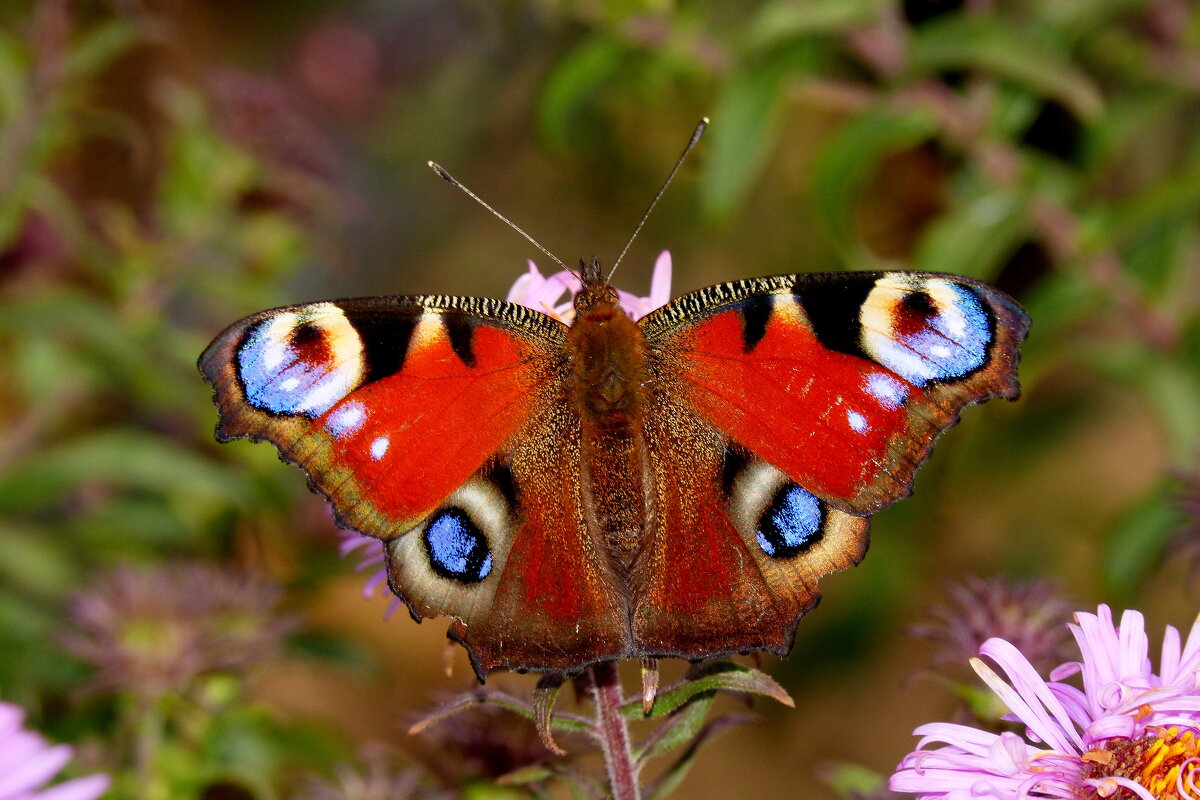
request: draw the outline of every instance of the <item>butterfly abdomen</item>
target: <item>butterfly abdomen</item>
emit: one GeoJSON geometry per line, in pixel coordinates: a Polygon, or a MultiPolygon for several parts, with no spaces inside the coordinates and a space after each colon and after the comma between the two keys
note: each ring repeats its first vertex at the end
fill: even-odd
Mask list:
{"type": "Polygon", "coordinates": [[[637,550],[645,524],[646,469],[643,424],[648,405],[645,337],[639,328],[620,308],[613,297],[602,296],[580,304],[566,343],[571,369],[571,396],[581,424],[581,458],[583,470],[584,511],[590,526],[602,532],[617,565],[626,564],[637,550]]]}

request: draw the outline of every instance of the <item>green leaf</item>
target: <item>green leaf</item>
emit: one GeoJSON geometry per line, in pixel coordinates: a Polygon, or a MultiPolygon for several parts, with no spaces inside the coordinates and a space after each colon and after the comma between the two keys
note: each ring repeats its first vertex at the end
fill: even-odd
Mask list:
{"type": "Polygon", "coordinates": [[[525,791],[507,787],[494,783],[488,783],[476,781],[465,787],[461,795],[462,800],[523,800],[529,796],[525,791]]]}
{"type": "Polygon", "coordinates": [[[303,628],[286,639],[286,650],[289,655],[302,659],[322,662],[341,669],[361,679],[378,677],[379,663],[371,650],[362,642],[312,628],[303,628]]]}
{"type": "MultiPolygon", "coordinates": [[[[505,693],[486,689],[478,689],[463,693],[449,700],[413,724],[408,731],[410,735],[418,734],[430,726],[464,710],[483,704],[495,705],[524,717],[532,722],[536,722],[537,713],[530,704],[505,693]]],[[[555,714],[550,719],[550,725],[552,729],[583,733],[594,736],[594,726],[590,721],[573,715],[555,714]]]]}
{"type": "MultiPolygon", "coordinates": [[[[145,371],[145,346],[114,311],[81,291],[60,289],[0,303],[0,332],[23,338],[38,338],[62,342],[88,356],[96,372],[131,380],[145,371]]],[[[84,363],[84,359],[76,357],[75,363],[84,363]]]]}
{"type": "Polygon", "coordinates": [[[533,790],[532,785],[543,783],[553,777],[566,785],[573,800],[594,800],[607,796],[606,788],[589,775],[563,764],[550,763],[533,765],[513,771],[496,779],[496,784],[503,786],[522,786],[536,797],[549,799],[552,795],[533,790]]]}
{"type": "Polygon", "coordinates": [[[761,6],[747,25],[745,37],[746,46],[753,50],[777,46],[782,42],[804,36],[836,34],[872,22],[884,4],[883,0],[810,0],[800,3],[790,0],[775,0],[761,6]]]}
{"type": "Polygon", "coordinates": [[[1182,511],[1174,501],[1173,486],[1165,482],[1126,513],[1111,531],[1103,553],[1102,576],[1107,591],[1118,597],[1129,597],[1160,560],[1166,543],[1184,525],[1185,519],[1182,511]]]}
{"type": "Polygon", "coordinates": [[[659,694],[649,716],[644,714],[641,697],[620,706],[620,711],[626,717],[632,719],[659,718],[668,715],[698,695],[719,691],[741,692],[769,697],[789,707],[794,707],[794,702],[785,690],[766,673],[731,662],[714,662],[701,666],[690,676],[659,694]]]}
{"type": "Polygon", "coordinates": [[[67,74],[74,77],[86,77],[95,75],[145,37],[140,27],[128,18],[119,18],[106,21],[89,27],[68,54],[66,65],[67,74]]]}
{"type": "Polygon", "coordinates": [[[76,577],[64,547],[53,531],[32,527],[18,527],[8,523],[0,523],[0,551],[5,555],[0,561],[0,577],[6,585],[45,596],[63,595],[72,585],[76,577]]]}
{"type": "Polygon", "coordinates": [[[978,278],[992,277],[1000,266],[1029,235],[1032,227],[1029,215],[1029,200],[1024,194],[1004,189],[992,189],[978,196],[963,200],[958,206],[940,217],[926,230],[914,258],[914,266],[929,270],[952,272],[978,278]]]}
{"type": "Polygon", "coordinates": [[[627,61],[631,54],[630,45],[606,35],[598,35],[574,49],[554,68],[541,92],[538,108],[539,128],[549,145],[564,150],[571,141],[573,133],[587,108],[627,61]]]}
{"type": "Polygon", "coordinates": [[[1160,225],[1165,221],[1177,224],[1194,218],[1200,205],[1200,162],[1169,174],[1147,186],[1144,190],[1127,196],[1105,212],[1102,219],[1087,227],[1095,236],[1085,244],[1090,251],[1118,245],[1149,228],[1160,225]]]}
{"type": "Polygon", "coordinates": [[[932,136],[936,129],[936,122],[932,114],[922,111],[902,113],[873,109],[857,117],[839,129],[815,160],[813,184],[814,203],[847,267],[860,268],[874,265],[876,258],[861,245],[854,227],[854,208],[861,189],[887,155],[912,147],[932,136]]]}
{"type": "Polygon", "coordinates": [[[813,59],[810,47],[792,46],[768,57],[741,64],[726,81],[714,108],[705,168],[701,182],[701,209],[710,220],[726,219],[739,207],[760,175],[773,148],[783,104],[783,82],[792,74],[812,67],[813,59]]]}
{"type": "Polygon", "coordinates": [[[1045,35],[1037,35],[987,15],[949,15],[937,21],[928,23],[915,29],[909,52],[909,69],[917,75],[963,69],[973,69],[1012,81],[1043,97],[1057,100],[1084,121],[1099,118],[1103,109],[1103,98],[1099,88],[1087,74],[1056,51],[1066,51],[1045,35]]]}
{"type": "Polygon", "coordinates": [[[886,778],[874,771],[857,764],[845,762],[837,762],[821,769],[821,777],[839,797],[865,797],[872,796],[886,788],[886,778]]]}
{"type": "Polygon", "coordinates": [[[222,465],[208,460],[164,437],[133,428],[107,428],[93,431],[68,442],[32,453],[0,477],[0,508],[26,510],[43,509],[61,501],[66,492],[86,484],[160,493],[173,498],[180,506],[204,515],[233,504],[245,504],[251,496],[245,482],[222,465]]]}
{"type": "Polygon", "coordinates": [[[499,785],[524,785],[543,782],[550,778],[555,777],[557,773],[549,765],[538,764],[530,766],[526,766],[505,774],[495,780],[499,785]]]}
{"type": "Polygon", "coordinates": [[[635,758],[640,764],[685,744],[695,736],[701,728],[714,700],[715,692],[699,695],[667,717],[655,731],[635,749],[635,758]]]}
{"type": "Polygon", "coordinates": [[[1160,423],[1166,431],[1172,455],[1177,462],[1183,463],[1192,458],[1200,451],[1200,375],[1195,364],[1169,358],[1158,357],[1145,360],[1142,368],[1135,376],[1155,405],[1160,423]]]}
{"type": "MultiPolygon", "coordinates": [[[[26,50],[19,40],[0,30],[0,122],[6,123],[24,111],[27,100],[28,57],[26,50]]],[[[5,130],[5,126],[0,124],[0,143],[4,143],[12,133],[12,129],[5,130]]]]}

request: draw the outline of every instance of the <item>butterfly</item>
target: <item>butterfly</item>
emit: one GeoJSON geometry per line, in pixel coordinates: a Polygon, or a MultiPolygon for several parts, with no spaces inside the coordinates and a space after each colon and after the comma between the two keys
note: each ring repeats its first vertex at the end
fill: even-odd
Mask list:
{"type": "Polygon", "coordinates": [[[268,440],[330,501],[342,526],[382,541],[391,591],[403,599],[414,618],[449,616],[449,636],[465,646],[481,682],[492,669],[571,671],[602,660],[662,657],[689,659],[759,650],[787,654],[800,617],[817,603],[819,578],[857,563],[866,553],[870,515],[909,493],[916,470],[964,406],[994,397],[1017,398],[1018,349],[1030,322],[1015,300],[983,282],[948,274],[897,271],[783,275],[734,281],[691,292],[633,322],[595,260],[581,264],[573,325],[517,304],[492,299],[435,295],[362,298],[309,303],[260,312],[235,323],[217,336],[198,361],[219,408],[218,439],[268,440]]]}

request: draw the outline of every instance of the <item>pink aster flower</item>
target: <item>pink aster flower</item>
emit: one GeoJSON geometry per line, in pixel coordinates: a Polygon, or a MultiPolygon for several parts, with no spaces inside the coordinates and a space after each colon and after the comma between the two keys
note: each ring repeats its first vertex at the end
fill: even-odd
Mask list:
{"type": "MultiPolygon", "coordinates": [[[[572,323],[574,316],[573,300],[580,288],[579,279],[572,272],[560,271],[547,277],[542,275],[533,261],[529,261],[529,271],[518,278],[510,290],[506,299],[550,315],[567,324],[572,323]]],[[[639,319],[669,301],[672,266],[670,251],[662,251],[656,261],[652,275],[650,295],[643,298],[618,289],[620,306],[634,319],[639,319]]]]}
{"type": "MultiPolygon", "coordinates": [[[[581,287],[579,279],[572,272],[562,271],[544,277],[533,262],[529,260],[529,270],[518,278],[509,291],[506,301],[523,305],[556,318],[569,325],[574,319],[573,299],[581,287]]],[[[387,577],[385,556],[381,548],[374,546],[375,541],[351,531],[343,531],[339,548],[343,558],[355,554],[361,557],[355,571],[368,573],[363,592],[368,599],[382,588],[386,590],[387,577]]],[[[653,270],[649,297],[640,297],[618,289],[619,304],[633,320],[637,320],[666,303],[670,298],[670,286],[672,274],[672,260],[669,251],[662,251],[657,259],[653,270]]],[[[395,597],[386,614],[389,618],[403,603],[395,597]]]]}
{"type": "Polygon", "coordinates": [[[1177,629],[1166,627],[1158,672],[1153,672],[1142,614],[1126,610],[1117,626],[1108,607],[1101,604],[1096,615],[1080,612],[1070,629],[1079,647],[1082,660],[1057,667],[1044,681],[1017,648],[1003,639],[989,639],[979,651],[1004,673],[1003,677],[978,658],[971,660],[976,672],[1011,711],[1004,719],[1022,724],[1024,736],[1011,732],[996,734],[957,724],[935,723],[919,727],[913,733],[922,737],[915,751],[906,757],[890,780],[890,789],[934,800],[1042,800],[1084,800],[1088,798],[1118,798],[1122,800],[1197,800],[1200,796],[1200,616],[1182,645],[1177,629]],[[1063,681],[1078,674],[1083,688],[1063,681]]]}
{"type": "Polygon", "coordinates": [[[0,800],[95,800],[108,789],[110,781],[106,775],[93,775],[68,781],[49,788],[44,787],[71,760],[72,750],[68,745],[51,746],[40,734],[23,729],[24,711],[17,706],[0,702],[0,800]]]}

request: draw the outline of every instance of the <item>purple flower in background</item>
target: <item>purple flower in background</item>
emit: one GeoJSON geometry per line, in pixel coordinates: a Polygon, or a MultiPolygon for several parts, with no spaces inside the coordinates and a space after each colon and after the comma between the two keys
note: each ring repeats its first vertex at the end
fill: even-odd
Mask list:
{"type": "Polygon", "coordinates": [[[335,769],[335,778],[329,780],[312,776],[295,796],[293,800],[448,800],[457,795],[430,785],[417,767],[400,767],[383,747],[367,745],[358,767],[343,763],[335,769]]]}
{"type": "MultiPolygon", "coordinates": [[[[363,598],[370,599],[382,586],[386,591],[387,581],[386,556],[378,540],[350,530],[342,530],[338,532],[340,537],[339,552],[344,558],[353,554],[361,558],[354,571],[370,573],[363,587],[363,598]]],[[[390,618],[403,604],[399,598],[394,597],[384,617],[390,618]]]]}
{"type": "Polygon", "coordinates": [[[1057,667],[1045,681],[1016,647],[1002,639],[989,639],[979,651],[1002,670],[1004,678],[978,658],[971,660],[976,672],[1012,712],[1004,719],[1022,724],[1024,736],[1009,732],[996,734],[957,724],[935,723],[919,727],[913,733],[922,737],[916,750],[905,758],[890,781],[890,789],[934,800],[1009,800],[1116,798],[1123,800],[1197,800],[1200,791],[1200,616],[1183,644],[1175,627],[1166,627],[1158,673],[1152,670],[1142,614],[1127,610],[1115,626],[1110,609],[1102,604],[1096,615],[1079,612],[1071,629],[1083,658],[1057,667]],[[1079,673],[1083,689],[1062,681],[1079,673]]]}
{"type": "MultiPolygon", "coordinates": [[[[551,316],[569,325],[574,319],[573,301],[581,286],[578,278],[570,272],[562,271],[544,277],[531,260],[529,270],[517,279],[508,293],[507,301],[523,305],[551,316]]],[[[362,556],[355,570],[369,573],[363,592],[368,599],[381,587],[387,587],[386,557],[376,541],[352,531],[342,531],[339,549],[342,556],[346,557],[353,553],[362,556]]],[[[620,306],[634,319],[639,319],[669,301],[672,272],[672,260],[669,251],[662,251],[656,260],[652,275],[650,295],[646,297],[640,297],[618,290],[620,306]]],[[[395,597],[385,615],[389,618],[403,603],[395,597]]]]}
{"type": "Polygon", "coordinates": [[[295,621],[278,613],[283,591],[275,583],[204,562],[186,562],[143,569],[120,567],[100,574],[87,588],[75,594],[70,605],[71,628],[62,639],[69,652],[97,667],[96,688],[126,690],[148,697],[188,689],[197,677],[215,672],[241,674],[276,654],[295,621]]]}
{"type": "Polygon", "coordinates": [[[929,619],[909,628],[911,635],[938,643],[940,647],[931,664],[937,668],[960,667],[968,662],[989,638],[1002,638],[1014,645],[1037,670],[1047,670],[1070,658],[1073,651],[1070,634],[1065,623],[1071,618],[1072,604],[1059,596],[1053,584],[1043,581],[1028,581],[970,576],[963,581],[947,584],[945,591],[948,602],[931,606],[924,610],[929,619]]]}
{"type": "Polygon", "coordinates": [[[44,787],[71,759],[72,749],[66,745],[52,746],[39,734],[23,729],[24,711],[15,705],[0,702],[0,800],[95,800],[108,789],[111,780],[105,775],[93,775],[68,781],[49,788],[44,787]]]}

